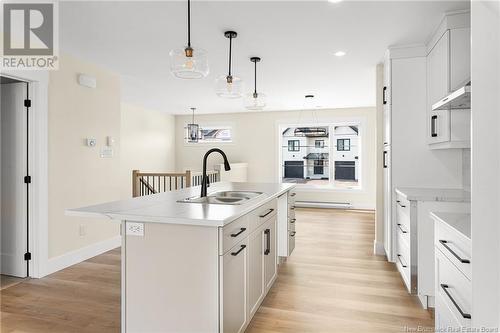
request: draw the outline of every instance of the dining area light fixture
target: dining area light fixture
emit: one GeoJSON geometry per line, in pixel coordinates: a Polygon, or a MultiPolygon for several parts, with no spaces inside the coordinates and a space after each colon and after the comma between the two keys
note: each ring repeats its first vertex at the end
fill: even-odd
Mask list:
{"type": "Polygon", "coordinates": [[[261,61],[261,57],[250,57],[250,61],[254,63],[254,89],[253,93],[247,94],[245,101],[245,105],[246,109],[254,111],[258,111],[263,110],[266,105],[266,95],[262,93],[257,92],[257,63],[261,61]]]}
{"type": "Polygon", "coordinates": [[[194,116],[196,108],[192,107],[191,108],[192,114],[192,118],[191,123],[187,124],[187,142],[192,143],[196,143],[199,141],[200,137],[200,129],[199,124],[195,124],[194,116]]]}
{"type": "Polygon", "coordinates": [[[216,81],[216,93],[218,97],[224,98],[233,99],[242,97],[243,85],[243,81],[240,77],[233,75],[232,70],[232,43],[233,39],[237,37],[237,33],[234,31],[224,31],[224,36],[229,39],[229,57],[228,74],[220,76],[216,81]]]}
{"type": "Polygon", "coordinates": [[[200,48],[193,48],[191,44],[191,5],[190,0],[187,0],[187,44],[185,47],[173,50],[169,52],[171,64],[170,71],[176,77],[182,79],[200,79],[206,77],[209,72],[208,60],[206,51],[200,48]]]}

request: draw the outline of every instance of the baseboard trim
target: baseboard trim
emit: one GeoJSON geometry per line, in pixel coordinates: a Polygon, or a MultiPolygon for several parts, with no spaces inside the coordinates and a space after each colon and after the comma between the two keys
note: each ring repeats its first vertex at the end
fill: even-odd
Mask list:
{"type": "Polygon", "coordinates": [[[86,260],[121,246],[121,237],[119,235],[112,238],[96,243],[81,248],[50,259],[48,261],[47,270],[41,277],[51,274],[86,260]]]}
{"type": "Polygon", "coordinates": [[[385,247],[384,249],[384,244],[376,241],[375,239],[374,241],[374,250],[373,250],[375,255],[386,256],[385,247]]]}

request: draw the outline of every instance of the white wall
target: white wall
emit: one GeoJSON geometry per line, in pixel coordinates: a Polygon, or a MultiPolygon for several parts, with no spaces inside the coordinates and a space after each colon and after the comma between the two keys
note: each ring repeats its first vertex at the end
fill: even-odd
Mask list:
{"type": "Polygon", "coordinates": [[[121,104],[121,146],[120,163],[122,194],[122,198],[128,198],[132,196],[132,170],[140,170],[144,172],[175,172],[175,117],[166,113],[142,108],[143,107],[127,104],[121,104]]]}
{"type": "Polygon", "coordinates": [[[65,215],[65,209],[111,201],[120,199],[119,169],[120,163],[120,81],[118,76],[94,65],[69,56],[61,56],[59,70],[51,71],[49,79],[48,150],[49,189],[48,214],[48,254],[49,258],[57,257],[85,247],[111,239],[119,235],[119,225],[111,223],[107,220],[70,217],[65,215]],[[117,139],[114,148],[114,156],[110,158],[100,158],[100,149],[104,146],[106,136],[112,136],[117,139]],[[97,88],[93,89],[78,85],[76,76],[81,72],[97,77],[97,88]],[[84,140],[88,137],[97,138],[97,146],[93,148],[87,147],[84,140]],[[80,235],[83,228],[85,235],[80,235]]]}
{"type": "Polygon", "coordinates": [[[498,328],[500,324],[500,183],[499,171],[500,167],[500,115],[500,8],[499,2],[477,1],[472,1],[471,8],[472,47],[471,68],[471,77],[473,90],[472,103],[472,175],[471,184],[472,206],[472,322],[474,327],[485,327],[498,328]]]}
{"type": "MultiPolygon", "coordinates": [[[[202,144],[196,145],[189,145],[184,143],[184,127],[191,117],[185,116],[176,116],[176,162],[177,170],[189,169],[194,170],[200,170],[204,153],[213,146],[218,146],[225,151],[231,162],[248,162],[248,180],[256,182],[278,182],[279,154],[280,146],[278,148],[279,124],[292,124],[298,121],[314,123],[310,111],[304,111],[300,117],[299,111],[266,111],[229,114],[198,115],[195,120],[202,125],[229,125],[233,127],[234,138],[232,143],[213,145],[202,144]]],[[[298,200],[333,202],[349,202],[361,208],[375,209],[376,171],[376,110],[372,107],[358,108],[323,110],[316,111],[316,122],[348,121],[353,118],[364,120],[362,137],[363,189],[358,191],[330,191],[303,190],[298,195],[298,200]]],[[[214,155],[209,160],[209,166],[220,162],[221,158],[214,155]]]]}

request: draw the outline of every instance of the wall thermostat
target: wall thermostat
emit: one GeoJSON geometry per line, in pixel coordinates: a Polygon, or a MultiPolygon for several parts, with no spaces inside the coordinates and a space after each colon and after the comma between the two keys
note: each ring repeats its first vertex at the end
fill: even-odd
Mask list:
{"type": "Polygon", "coordinates": [[[86,141],[86,145],[89,147],[95,147],[96,145],[96,139],[92,138],[87,138],[86,141]]]}

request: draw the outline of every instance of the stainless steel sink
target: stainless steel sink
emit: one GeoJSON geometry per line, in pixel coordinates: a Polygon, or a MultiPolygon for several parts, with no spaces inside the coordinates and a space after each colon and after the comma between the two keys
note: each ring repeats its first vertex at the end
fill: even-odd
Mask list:
{"type": "Polygon", "coordinates": [[[193,203],[210,204],[233,205],[238,205],[242,204],[247,201],[262,194],[262,192],[246,191],[223,191],[219,192],[213,193],[205,197],[192,197],[180,200],[177,202],[184,203],[193,203]]]}

